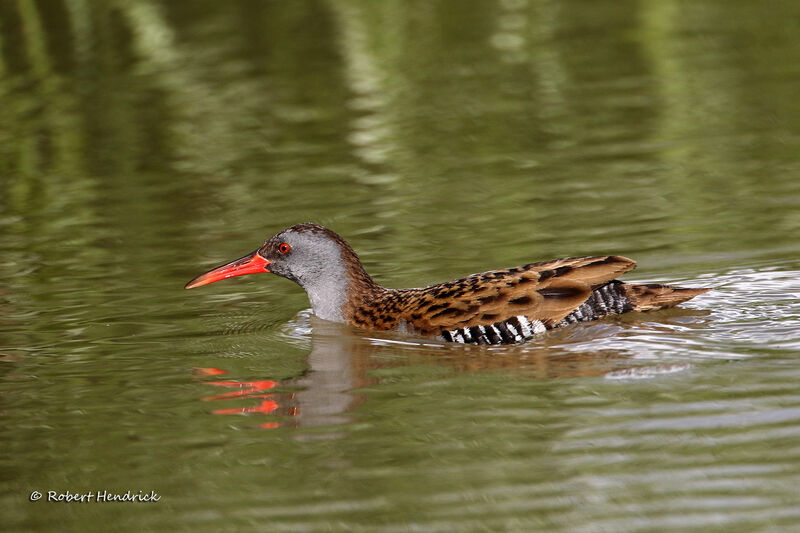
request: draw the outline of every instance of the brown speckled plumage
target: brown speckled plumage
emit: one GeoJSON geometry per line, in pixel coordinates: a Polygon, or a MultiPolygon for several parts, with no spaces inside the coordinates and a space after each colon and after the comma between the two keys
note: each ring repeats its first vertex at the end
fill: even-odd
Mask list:
{"type": "Polygon", "coordinates": [[[379,330],[397,330],[425,336],[436,336],[461,342],[488,343],[507,343],[531,338],[527,330],[537,326],[542,330],[628,311],[643,311],[675,306],[711,289],[691,289],[652,284],[644,285],[622,283],[615,278],[635,267],[635,261],[619,256],[597,256],[560,259],[481,273],[423,288],[389,289],[376,284],[363,268],[356,253],[339,235],[322,226],[306,223],[291,227],[267,241],[257,252],[270,263],[270,270],[302,284],[314,304],[312,293],[304,282],[301,269],[279,268],[283,262],[291,261],[291,253],[283,254],[278,250],[282,243],[291,241],[290,237],[311,234],[317,244],[308,248],[318,248],[327,241],[334,243],[342,261],[339,268],[345,287],[326,287],[326,294],[340,295],[337,319],[360,328],[379,330]],[[519,334],[527,326],[526,335],[519,334]]]}
{"type": "MultiPolygon", "coordinates": [[[[360,303],[352,306],[347,318],[352,325],[368,329],[393,330],[405,324],[409,331],[423,335],[439,335],[444,331],[502,322],[512,317],[522,315],[532,321],[539,320],[549,329],[559,325],[563,319],[588,299],[594,289],[607,283],[635,267],[635,261],[619,256],[599,256],[561,259],[471,275],[460,279],[417,289],[385,289],[376,285],[359,295],[353,295],[350,301],[360,303]]],[[[663,286],[623,284],[632,310],[646,310],[674,306],[710,289],[681,289],[663,286]]]]}

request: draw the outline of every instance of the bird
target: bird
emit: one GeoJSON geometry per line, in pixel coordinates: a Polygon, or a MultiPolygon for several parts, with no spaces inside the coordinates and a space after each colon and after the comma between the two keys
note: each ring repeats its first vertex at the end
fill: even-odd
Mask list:
{"type": "Polygon", "coordinates": [[[338,234],[324,226],[312,223],[300,223],[280,231],[253,252],[198,276],[184,286],[187,290],[236,276],[268,272],[294,281],[306,291],[314,314],[320,318],[370,330],[394,331],[451,342],[480,345],[514,344],[524,342],[549,330],[633,311],[648,311],[672,307],[708,291],[712,288],[688,288],[659,284],[626,283],[616,278],[636,267],[635,261],[618,255],[573,257],[533,263],[474,274],[455,280],[419,288],[394,289],[381,286],[366,272],[353,248],[338,234]]]}

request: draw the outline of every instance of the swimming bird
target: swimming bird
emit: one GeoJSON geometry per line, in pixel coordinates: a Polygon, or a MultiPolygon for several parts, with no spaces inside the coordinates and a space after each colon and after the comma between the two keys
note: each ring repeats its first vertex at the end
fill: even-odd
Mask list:
{"type": "Polygon", "coordinates": [[[672,307],[710,290],[710,288],[685,288],[659,284],[630,284],[615,279],[636,266],[633,260],[617,255],[564,258],[475,274],[459,279],[422,288],[390,289],[377,284],[364,269],[356,253],[343,238],[328,228],[312,223],[302,223],[290,227],[274,235],[255,251],[194,278],[184,288],[190,289],[235,276],[268,272],[290,279],[298,284],[306,291],[315,315],[323,319],[372,330],[391,330],[467,344],[511,344],[525,341],[550,329],[632,311],[646,311],[672,307]]]}

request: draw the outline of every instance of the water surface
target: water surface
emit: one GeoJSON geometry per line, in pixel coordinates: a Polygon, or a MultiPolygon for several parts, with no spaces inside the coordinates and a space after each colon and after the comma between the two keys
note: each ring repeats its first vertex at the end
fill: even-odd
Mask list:
{"type": "Polygon", "coordinates": [[[800,9],[795,2],[562,2],[530,1],[89,2],[61,1],[0,3],[0,440],[0,527],[10,531],[222,531],[793,531],[800,522],[797,487],[800,480],[800,238],[800,108],[797,103],[800,9]],[[283,227],[308,220],[328,225],[347,238],[377,281],[392,287],[418,286],[489,269],[566,256],[613,253],[633,257],[640,266],[625,279],[715,288],[679,309],[632,315],[555,330],[522,346],[490,348],[455,346],[329,324],[311,317],[304,292],[287,280],[266,275],[235,279],[187,292],[182,284],[213,265],[241,256],[283,227]],[[47,503],[47,491],[83,493],[156,491],[157,503],[47,503]],[[32,490],[45,493],[43,501],[29,502],[32,490]]]}

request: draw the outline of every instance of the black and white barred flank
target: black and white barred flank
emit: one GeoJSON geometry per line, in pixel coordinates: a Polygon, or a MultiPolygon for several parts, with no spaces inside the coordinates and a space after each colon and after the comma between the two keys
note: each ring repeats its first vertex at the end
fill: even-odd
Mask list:
{"type": "Polygon", "coordinates": [[[544,323],[538,320],[532,321],[522,315],[489,325],[467,327],[443,332],[442,337],[447,341],[468,344],[492,345],[499,344],[511,344],[521,342],[546,331],[544,323]]]}
{"type": "Polygon", "coordinates": [[[633,307],[625,296],[621,281],[613,281],[594,290],[587,300],[558,323],[549,328],[540,320],[530,320],[522,315],[489,325],[468,327],[443,332],[442,336],[445,341],[468,344],[491,345],[519,343],[545,332],[549,329],[562,327],[575,323],[596,320],[610,314],[619,314],[632,310],[633,307]]]}
{"type": "Polygon", "coordinates": [[[625,295],[622,287],[623,283],[615,280],[604,285],[594,290],[586,301],[569,314],[560,322],[553,327],[562,327],[573,323],[597,320],[609,314],[619,314],[632,310],[633,306],[628,300],[625,295]]]}

